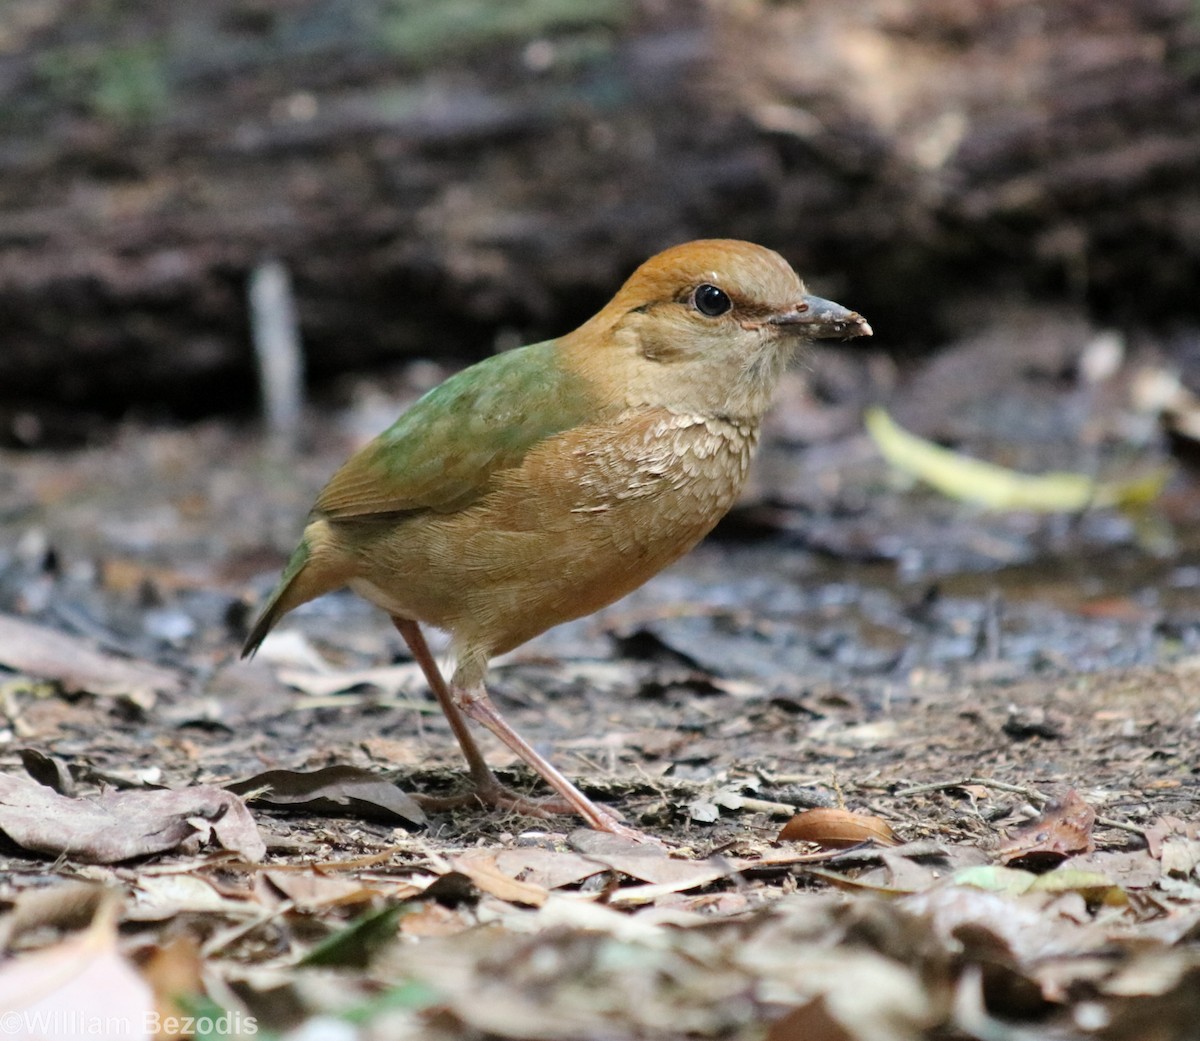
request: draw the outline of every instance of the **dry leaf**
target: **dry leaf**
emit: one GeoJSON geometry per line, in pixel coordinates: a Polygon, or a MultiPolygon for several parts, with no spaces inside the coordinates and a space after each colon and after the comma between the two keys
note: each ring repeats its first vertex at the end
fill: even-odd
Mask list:
{"type": "Polygon", "coordinates": [[[49,756],[33,748],[22,748],[17,751],[25,770],[35,781],[52,789],[60,794],[70,797],[75,794],[75,781],[66,762],[55,756],[49,756]]]}
{"type": "Polygon", "coordinates": [[[889,888],[894,891],[909,892],[917,892],[937,883],[943,875],[931,866],[921,863],[910,857],[889,850],[881,851],[881,859],[886,869],[889,888]]]}
{"type": "MultiPolygon", "coordinates": [[[[181,1000],[204,993],[202,954],[196,940],[189,936],[176,936],[163,946],[154,948],[141,967],[143,976],[152,988],[160,1022],[169,1019],[182,1020],[188,1013],[181,1000]]],[[[158,1041],[171,1037],[182,1037],[186,1035],[160,1030],[158,1041]]]]}
{"type": "Polygon", "coordinates": [[[54,681],[70,692],[85,692],[104,695],[177,692],[183,689],[183,679],[180,673],[145,662],[122,658],[96,650],[88,641],[8,615],[0,615],[0,665],[24,674],[54,681]]]}
{"type": "Polygon", "coordinates": [[[547,889],[554,889],[574,884],[607,870],[607,866],[576,853],[530,847],[493,850],[497,867],[509,877],[541,886],[547,889]]]}
{"type": "Polygon", "coordinates": [[[672,892],[695,887],[736,872],[737,866],[733,862],[722,859],[707,861],[691,861],[668,857],[660,850],[647,850],[643,848],[624,852],[589,852],[587,857],[601,865],[649,884],[666,887],[663,892],[672,892]]]}
{"type": "Polygon", "coordinates": [[[82,929],[94,920],[101,905],[112,896],[107,886],[89,882],[69,881],[44,888],[27,889],[17,894],[10,911],[0,919],[0,949],[7,949],[25,933],[44,927],[63,930],[82,929]]]}
{"type": "Polygon", "coordinates": [[[399,932],[407,938],[425,938],[451,936],[461,933],[477,924],[476,918],[462,908],[450,908],[432,900],[423,903],[420,907],[406,914],[400,921],[399,932]]]}
{"type": "Polygon", "coordinates": [[[823,996],[819,996],[806,1004],[792,1010],[772,1024],[766,1035],[766,1041],[860,1041],[857,1037],[851,1034],[830,1014],[823,996]]]}
{"type": "Polygon", "coordinates": [[[1192,875],[1200,861],[1200,825],[1175,817],[1165,816],[1152,823],[1146,830],[1147,845],[1150,855],[1161,863],[1163,874],[1186,879],[1192,875]]]}
{"type": "Polygon", "coordinates": [[[1035,877],[1027,892],[1048,894],[1076,893],[1084,897],[1089,904],[1104,904],[1110,906],[1123,906],[1128,903],[1128,897],[1108,876],[1100,872],[1083,870],[1079,868],[1061,866],[1035,877]]]}
{"type": "Polygon", "coordinates": [[[703,886],[713,881],[736,873],[736,865],[729,862],[710,861],[691,865],[692,870],[671,872],[675,877],[651,884],[617,889],[607,898],[610,906],[634,906],[656,902],[663,897],[703,886]]]}
{"type": "Polygon", "coordinates": [[[131,921],[164,921],[185,913],[242,917],[259,913],[260,909],[244,899],[232,899],[221,894],[208,879],[189,873],[175,873],[155,875],[142,871],[138,875],[132,894],[133,902],[126,910],[125,917],[131,921]]]}
{"type": "Polygon", "coordinates": [[[86,931],[50,947],[0,965],[0,1030],[5,1038],[20,1041],[58,1041],[73,1037],[93,1037],[107,1041],[150,1041],[156,1003],[150,986],[116,949],[115,900],[102,908],[86,931]]]}
{"type": "Polygon", "coordinates": [[[1059,868],[1068,867],[1101,872],[1124,891],[1147,889],[1159,882],[1162,876],[1162,869],[1159,861],[1155,860],[1146,849],[1096,851],[1070,858],[1059,868]]]}
{"type": "Polygon", "coordinates": [[[280,681],[295,689],[312,696],[328,696],[347,692],[367,685],[391,693],[411,693],[421,689],[425,679],[415,663],[405,664],[350,671],[316,672],[292,668],[280,669],[277,674],[280,681]]]}
{"type": "Polygon", "coordinates": [[[1029,871],[995,865],[974,865],[956,871],[953,876],[953,880],[957,885],[968,886],[992,892],[1015,896],[1025,892],[1032,886],[1038,876],[1029,871]]]}
{"type": "Polygon", "coordinates": [[[380,896],[380,891],[351,878],[329,877],[310,871],[300,872],[271,870],[263,873],[263,877],[298,908],[303,911],[312,911],[320,908],[368,902],[380,896]]]}
{"type": "Polygon", "coordinates": [[[550,893],[545,887],[528,882],[518,881],[505,873],[497,866],[496,858],[489,850],[470,851],[451,860],[453,868],[467,876],[478,889],[507,902],[540,908],[546,901],[550,893]]]}
{"type": "Polygon", "coordinates": [[[837,808],[812,808],[798,814],[785,824],[778,837],[778,841],[801,841],[813,843],[828,849],[844,849],[866,842],[871,841],[887,846],[897,845],[899,840],[886,822],[882,818],[837,808]]]}
{"type": "Polygon", "coordinates": [[[354,816],[419,827],[426,823],[425,814],[411,796],[377,773],[350,765],[336,765],[313,771],[271,770],[225,786],[228,791],[248,796],[250,804],[300,810],[334,816],[354,816]]]}
{"type": "Polygon", "coordinates": [[[69,799],[27,778],[0,774],[0,830],[24,849],[53,856],[63,855],[88,863],[114,863],[167,850],[195,847],[212,836],[221,847],[239,852],[247,860],[258,861],[265,853],[265,845],[253,820],[240,799],[224,790],[203,786],[174,790],[106,792],[90,797],[69,799]]]}
{"type": "Polygon", "coordinates": [[[971,936],[978,947],[981,933],[988,936],[989,942],[982,945],[993,948],[999,943],[1019,962],[1032,961],[1071,953],[1078,954],[1108,941],[1105,937],[1097,935],[1090,942],[1086,931],[1066,919],[1047,917],[1038,902],[966,886],[947,885],[900,898],[896,904],[905,910],[927,918],[936,934],[957,944],[965,936],[971,936]]]}
{"type": "Polygon", "coordinates": [[[1071,855],[1091,852],[1095,848],[1092,834],[1096,813],[1072,788],[1063,798],[1048,805],[1039,817],[1023,826],[1001,844],[998,850],[1001,861],[1006,864],[1020,862],[1028,866],[1057,864],[1071,855]]]}

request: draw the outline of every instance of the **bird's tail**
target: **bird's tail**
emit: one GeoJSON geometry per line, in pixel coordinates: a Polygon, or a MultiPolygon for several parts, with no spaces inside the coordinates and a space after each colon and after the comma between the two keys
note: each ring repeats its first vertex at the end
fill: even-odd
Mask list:
{"type": "Polygon", "coordinates": [[[269,632],[285,614],[304,603],[344,585],[350,576],[350,569],[343,555],[330,550],[328,524],[321,519],[307,526],[304,536],[286,565],[278,583],[261,609],[242,648],[241,657],[246,658],[253,655],[269,632]]]}

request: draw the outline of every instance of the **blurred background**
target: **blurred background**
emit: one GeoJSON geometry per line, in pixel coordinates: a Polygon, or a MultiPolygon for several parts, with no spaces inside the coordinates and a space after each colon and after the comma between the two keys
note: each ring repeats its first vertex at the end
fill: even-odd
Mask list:
{"type": "Polygon", "coordinates": [[[639,261],[670,244],[701,236],[745,237],[780,250],[820,292],[868,314],[880,345],[899,358],[924,355],[989,325],[1018,324],[996,353],[1029,351],[1058,375],[1072,365],[1071,347],[1028,346],[1031,307],[1056,325],[1093,322],[1156,345],[1181,368],[1200,370],[1200,7],[1192,0],[794,0],[206,0],[5,0],[0,7],[0,439],[14,445],[63,444],[93,436],[92,418],[190,418],[250,411],[256,396],[246,282],[263,260],[280,260],[293,281],[310,384],[319,391],[335,376],[416,356],[460,360],[561,332],[590,315],[639,261]]]}

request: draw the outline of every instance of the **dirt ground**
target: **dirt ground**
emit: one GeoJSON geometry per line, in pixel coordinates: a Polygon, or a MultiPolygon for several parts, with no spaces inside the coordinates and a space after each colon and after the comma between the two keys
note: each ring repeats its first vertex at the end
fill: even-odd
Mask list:
{"type": "MultiPolygon", "coordinates": [[[[1200,488],[1159,425],[1131,404],[1152,358],[1131,359],[1104,388],[1015,374],[985,408],[921,409],[928,434],[1023,470],[1078,469],[1099,474],[1168,466],[1167,491],[1143,510],[1092,509],[1066,516],[980,509],[939,496],[890,469],[860,426],[860,390],[896,382],[876,361],[836,359],[789,385],[746,498],[707,544],[624,602],[544,636],[494,664],[490,686],[510,720],[590,794],[665,844],[649,848],[577,828],[569,818],[522,818],[474,807],[423,814],[407,794],[451,794],[465,783],[449,731],[386,619],[347,593],[297,611],[251,663],[236,660],[251,610],[272,583],[317,488],[353,445],[380,427],[431,375],[426,365],[354,387],[312,414],[304,452],[292,459],[271,453],[250,427],[217,422],[176,429],[127,423],[89,450],[4,455],[0,482],[0,928],[0,1029],[10,1036],[144,1036],[360,1038],[1191,1038],[1200,1012],[1200,599],[1200,488]]],[[[940,378],[928,369],[892,392],[901,418],[940,378]]],[[[536,786],[503,748],[485,739],[489,760],[514,787],[536,786]]]]}

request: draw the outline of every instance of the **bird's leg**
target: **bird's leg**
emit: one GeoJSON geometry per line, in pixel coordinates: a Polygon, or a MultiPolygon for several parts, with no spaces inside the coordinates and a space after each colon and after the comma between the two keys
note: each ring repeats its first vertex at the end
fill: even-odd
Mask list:
{"type": "Polygon", "coordinates": [[[559,771],[533,748],[500,714],[483,685],[479,685],[470,689],[457,686],[451,688],[457,707],[469,717],[487,728],[540,775],[561,797],[578,814],[595,830],[618,834],[641,841],[646,841],[648,837],[622,823],[616,815],[591,801],[559,771]]]}
{"type": "MultiPolygon", "coordinates": [[[[436,697],[466,758],[475,789],[474,795],[484,802],[536,816],[576,812],[593,828],[642,840],[645,836],[621,823],[614,814],[594,804],[517,733],[498,712],[482,685],[470,691],[458,686],[451,688],[446,682],[417,623],[411,620],[393,616],[393,623],[405,641],[436,697]],[[561,796],[561,800],[536,800],[523,797],[502,786],[488,766],[468,727],[464,713],[487,727],[541,776],[561,796]]],[[[462,800],[429,798],[420,800],[427,806],[448,808],[462,800]]]]}
{"type": "Polygon", "coordinates": [[[467,723],[440,671],[417,622],[392,615],[393,624],[400,633],[424,675],[439,704],[466,759],[472,780],[481,791],[500,787],[468,727],[467,723]]]}
{"type": "Polygon", "coordinates": [[[450,809],[473,800],[534,816],[544,817],[559,813],[570,813],[575,810],[571,803],[560,800],[540,800],[527,798],[505,788],[493,774],[475,740],[455,697],[442,674],[416,621],[392,616],[393,623],[404,639],[439,703],[467,762],[474,789],[467,797],[452,797],[414,796],[426,808],[436,810],[450,809]]]}

